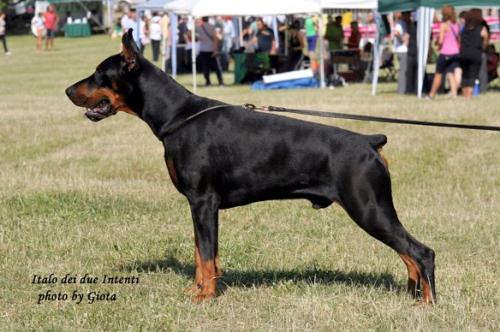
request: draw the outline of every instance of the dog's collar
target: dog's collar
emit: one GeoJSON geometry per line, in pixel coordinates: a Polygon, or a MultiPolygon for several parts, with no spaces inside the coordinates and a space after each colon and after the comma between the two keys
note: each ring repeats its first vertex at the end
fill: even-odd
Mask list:
{"type": "Polygon", "coordinates": [[[220,104],[203,109],[179,122],[177,122],[171,125],[166,124],[168,125],[162,127],[159,132],[157,136],[161,142],[167,136],[171,134],[177,130],[188,122],[197,117],[205,113],[216,109],[229,107],[233,107],[235,105],[227,104],[220,104]]]}

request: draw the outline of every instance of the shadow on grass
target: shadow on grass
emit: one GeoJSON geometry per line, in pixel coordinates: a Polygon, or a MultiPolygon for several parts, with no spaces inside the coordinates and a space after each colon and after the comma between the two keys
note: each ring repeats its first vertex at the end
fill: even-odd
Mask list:
{"type": "MultiPolygon", "coordinates": [[[[224,270],[219,284],[223,290],[227,287],[267,287],[282,282],[290,282],[294,283],[303,282],[310,284],[341,284],[349,286],[360,287],[380,288],[385,290],[399,293],[403,291],[403,286],[395,281],[393,275],[386,273],[368,273],[355,271],[347,272],[336,270],[331,271],[319,269],[313,267],[305,270],[254,270],[246,271],[224,270]]],[[[162,273],[171,272],[182,275],[188,278],[194,278],[194,265],[181,262],[173,256],[168,256],[165,260],[161,260],[141,262],[137,262],[126,266],[122,266],[119,270],[130,272],[135,271],[145,273],[162,273]]]]}

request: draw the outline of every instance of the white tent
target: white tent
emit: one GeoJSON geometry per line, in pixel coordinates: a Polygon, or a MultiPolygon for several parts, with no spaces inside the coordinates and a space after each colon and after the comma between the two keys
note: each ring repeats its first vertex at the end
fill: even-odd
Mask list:
{"type": "MultiPolygon", "coordinates": [[[[420,7],[417,10],[417,49],[418,53],[417,58],[418,67],[417,72],[417,96],[422,98],[423,82],[425,73],[425,69],[427,62],[427,58],[429,50],[429,45],[432,29],[432,21],[434,13],[434,8],[420,7]]],[[[378,79],[381,55],[383,47],[380,34],[377,34],[377,38],[375,42],[374,62],[373,67],[374,68],[372,82],[372,95],[376,95],[376,91],[378,83],[378,79]]],[[[377,25],[380,26],[380,14],[376,16],[377,21],[377,25]]]]}
{"type": "MultiPolygon", "coordinates": [[[[261,16],[290,14],[313,13],[320,13],[321,9],[320,0],[176,0],[165,5],[164,9],[178,14],[186,14],[196,18],[207,16],[225,15],[226,16],[261,16]]],[[[196,59],[195,44],[193,44],[192,56],[193,90],[196,91],[196,59]]],[[[321,68],[321,81],[324,82],[324,72],[321,68]]]]}
{"type": "Polygon", "coordinates": [[[312,13],[318,13],[321,11],[320,0],[176,0],[166,5],[164,9],[180,14],[188,14],[197,17],[222,15],[231,16],[257,16],[278,15],[289,14],[312,13]]]}
{"type": "Polygon", "coordinates": [[[325,9],[376,9],[378,0],[321,0],[321,7],[325,9]]]}

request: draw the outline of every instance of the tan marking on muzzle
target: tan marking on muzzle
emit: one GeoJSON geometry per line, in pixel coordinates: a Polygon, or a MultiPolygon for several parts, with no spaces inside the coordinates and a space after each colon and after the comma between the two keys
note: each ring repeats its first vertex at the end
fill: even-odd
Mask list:
{"type": "Polygon", "coordinates": [[[75,89],[75,95],[72,100],[76,104],[79,106],[88,108],[93,107],[103,99],[106,98],[110,101],[112,109],[115,111],[120,111],[131,114],[137,116],[137,115],[125,102],[123,96],[109,88],[103,88],[89,89],[89,85],[85,82],[79,84],[75,89]]]}

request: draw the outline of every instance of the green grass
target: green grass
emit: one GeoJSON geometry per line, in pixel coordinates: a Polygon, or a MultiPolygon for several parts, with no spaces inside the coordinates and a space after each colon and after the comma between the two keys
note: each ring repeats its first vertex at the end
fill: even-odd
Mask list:
{"type": "MultiPolygon", "coordinates": [[[[282,201],[264,202],[220,212],[220,252],[225,275],[219,286],[225,293],[209,304],[194,305],[182,291],[192,283],[194,240],[188,205],[171,183],[163,160],[162,146],[144,123],[123,113],[97,124],[87,121],[65,96],[63,88],[91,73],[99,61],[119,50],[118,41],[103,36],[86,39],[56,39],[56,51],[36,53],[34,37],[8,38],[13,55],[0,59],[0,330],[120,330],[237,331],[242,330],[379,331],[394,330],[496,331],[500,330],[500,137],[498,133],[431,128],[301,117],[366,133],[385,133],[390,139],[384,150],[390,162],[394,198],[401,220],[413,235],[436,250],[438,304],[431,307],[414,306],[414,301],[405,294],[406,269],[396,254],[361,231],[337,205],[317,212],[306,201],[282,201]],[[139,285],[32,285],[33,274],[44,275],[52,273],[61,278],[64,274],[140,276],[139,285]],[[58,292],[116,292],[117,301],[78,305],[66,300],[37,304],[38,294],[50,290],[58,292]]],[[[500,93],[490,93],[468,102],[441,97],[433,101],[395,95],[395,84],[381,84],[379,96],[371,97],[369,85],[353,85],[343,89],[254,92],[247,86],[200,89],[199,94],[237,104],[249,103],[428,120],[500,125],[500,93]]],[[[178,79],[189,87],[190,75],[178,79]]]]}

